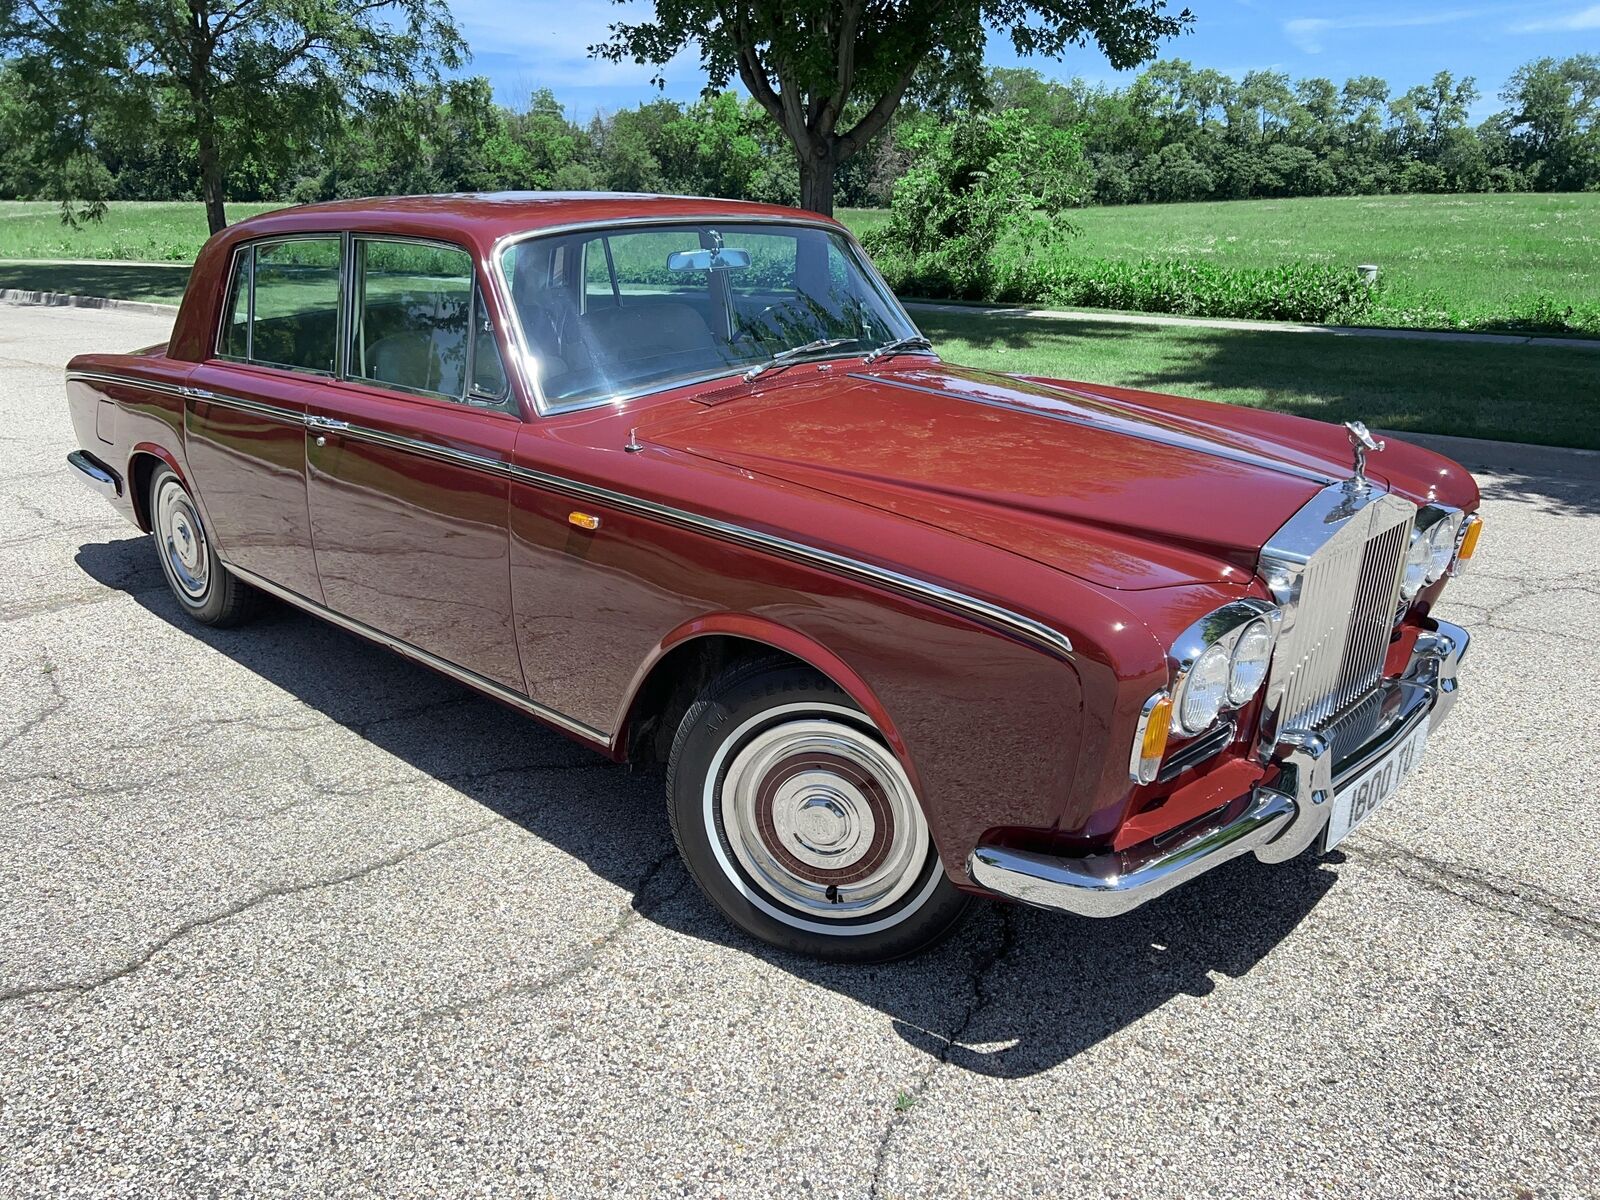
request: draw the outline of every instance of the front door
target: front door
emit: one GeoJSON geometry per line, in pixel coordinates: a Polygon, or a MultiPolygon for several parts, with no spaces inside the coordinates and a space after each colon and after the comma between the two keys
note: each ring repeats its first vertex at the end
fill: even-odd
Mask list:
{"type": "Polygon", "coordinates": [[[519,694],[524,690],[510,603],[507,518],[509,480],[500,467],[511,462],[520,421],[467,251],[453,247],[356,235],[351,242],[350,298],[343,381],[320,390],[308,406],[305,448],[312,541],[325,604],[340,613],[519,694]]]}

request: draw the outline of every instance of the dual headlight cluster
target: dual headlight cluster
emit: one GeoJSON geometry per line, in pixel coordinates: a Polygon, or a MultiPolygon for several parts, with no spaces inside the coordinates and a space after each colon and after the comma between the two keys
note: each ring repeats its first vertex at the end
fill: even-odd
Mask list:
{"type": "Polygon", "coordinates": [[[1409,603],[1426,587],[1436,582],[1470,556],[1473,547],[1465,544],[1469,535],[1475,545],[1478,520],[1476,516],[1469,518],[1457,510],[1428,506],[1419,511],[1412,533],[1400,589],[1402,599],[1409,603]]]}
{"type": "Polygon", "coordinates": [[[1250,702],[1265,683],[1281,619],[1281,610],[1263,600],[1245,599],[1221,607],[1192,625],[1176,642],[1171,653],[1179,668],[1172,690],[1158,693],[1144,707],[1130,771],[1137,783],[1154,782],[1170,735],[1191,736],[1211,728],[1224,712],[1235,710],[1250,702]]]}

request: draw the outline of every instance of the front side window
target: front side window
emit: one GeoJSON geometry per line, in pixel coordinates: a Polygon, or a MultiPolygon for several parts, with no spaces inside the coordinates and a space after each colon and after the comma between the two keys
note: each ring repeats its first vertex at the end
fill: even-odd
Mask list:
{"type": "Polygon", "coordinates": [[[355,316],[348,372],[350,378],[454,400],[465,399],[473,369],[471,358],[475,288],[471,257],[465,250],[411,242],[362,239],[354,243],[355,316]]]}
{"type": "Polygon", "coordinates": [[[547,407],[561,409],[769,363],[775,354],[817,341],[837,342],[837,354],[858,354],[916,332],[914,325],[852,244],[839,233],[813,225],[709,223],[599,229],[527,239],[505,248],[501,263],[547,407]]]}

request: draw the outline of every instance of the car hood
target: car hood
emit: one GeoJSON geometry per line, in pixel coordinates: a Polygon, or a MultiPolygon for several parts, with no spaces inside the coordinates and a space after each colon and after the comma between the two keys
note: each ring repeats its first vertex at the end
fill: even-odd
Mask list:
{"type": "Polygon", "coordinates": [[[861,503],[1011,551],[1106,588],[1135,589],[1250,578],[1261,546],[1320,486],[1350,473],[1342,428],[1197,401],[1013,377],[939,364],[912,366],[903,362],[875,371],[838,365],[704,396],[694,412],[641,426],[638,435],[662,445],[861,503]]]}

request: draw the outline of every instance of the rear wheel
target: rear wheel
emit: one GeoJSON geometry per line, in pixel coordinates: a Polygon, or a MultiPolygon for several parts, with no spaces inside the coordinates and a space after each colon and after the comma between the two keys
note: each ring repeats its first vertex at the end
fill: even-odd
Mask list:
{"type": "Polygon", "coordinates": [[[150,481],[149,508],[152,536],[163,573],[172,592],[187,614],[202,623],[223,628],[246,621],[254,610],[257,593],[227,570],[215,555],[193,499],[175,472],[164,465],[156,469],[150,481]]]}
{"type": "Polygon", "coordinates": [[[675,739],[669,766],[668,795],[674,833],[686,865],[703,890],[732,921],[755,936],[789,950],[837,960],[868,962],[899,957],[926,948],[951,930],[969,901],[946,877],[912,785],[872,722],[837,688],[814,671],[777,660],[739,667],[714,682],[686,714],[675,739]]]}

